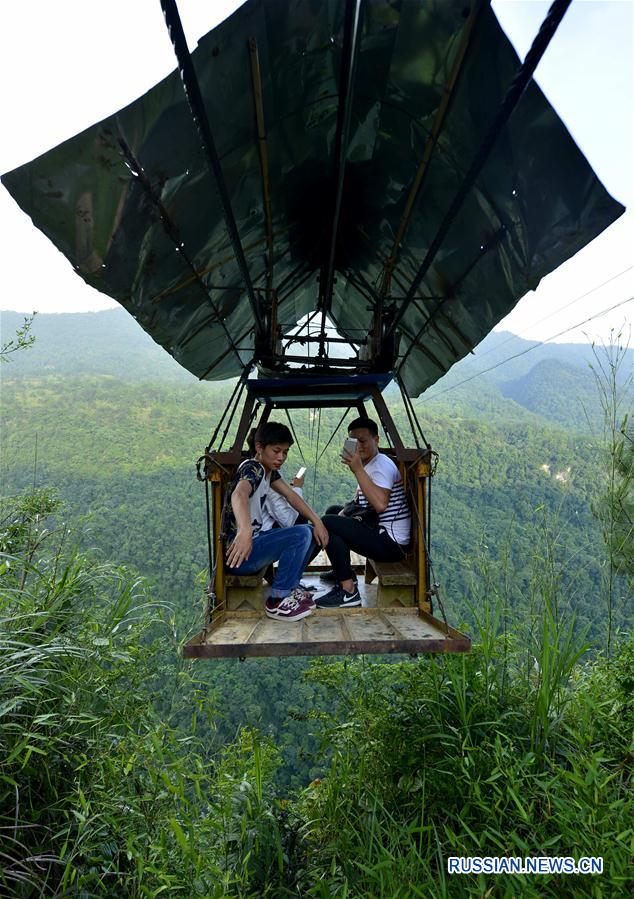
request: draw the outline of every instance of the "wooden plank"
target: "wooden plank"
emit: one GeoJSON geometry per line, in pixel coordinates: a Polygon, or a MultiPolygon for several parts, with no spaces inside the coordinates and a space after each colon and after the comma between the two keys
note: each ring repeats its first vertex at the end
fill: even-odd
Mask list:
{"type": "Polygon", "coordinates": [[[388,622],[398,629],[404,639],[423,639],[427,637],[441,638],[444,639],[445,635],[441,627],[433,626],[419,616],[408,616],[400,615],[389,610],[384,610],[383,615],[388,622]]]}
{"type": "Polygon", "coordinates": [[[378,576],[380,584],[386,586],[415,585],[417,581],[416,574],[411,565],[404,561],[391,563],[377,562],[370,559],[372,567],[378,576]]]}
{"type": "Polygon", "coordinates": [[[247,643],[253,631],[258,625],[260,620],[259,617],[254,619],[250,617],[246,618],[234,617],[236,618],[226,618],[211,630],[205,642],[210,643],[224,643],[228,642],[247,643]]]}
{"type": "Polygon", "coordinates": [[[264,617],[262,625],[258,630],[251,641],[252,644],[301,642],[301,621],[282,621],[264,617]]]}
{"type": "Polygon", "coordinates": [[[336,615],[322,614],[332,610],[317,610],[313,615],[305,619],[305,629],[307,641],[315,642],[318,641],[322,642],[345,641],[346,637],[342,630],[342,615],[336,615]]]}
{"type": "Polygon", "coordinates": [[[346,620],[347,627],[352,640],[367,641],[377,641],[394,639],[395,635],[394,630],[381,614],[376,613],[366,616],[351,615],[346,620]]]}
{"type": "Polygon", "coordinates": [[[267,568],[263,568],[259,571],[248,575],[239,575],[231,573],[225,569],[225,582],[227,586],[248,587],[257,587],[261,585],[263,581],[267,568]]]}

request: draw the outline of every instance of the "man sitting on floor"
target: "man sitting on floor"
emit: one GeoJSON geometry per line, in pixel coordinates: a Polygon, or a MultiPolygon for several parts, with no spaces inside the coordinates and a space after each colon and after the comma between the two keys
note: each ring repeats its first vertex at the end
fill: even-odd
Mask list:
{"type": "Polygon", "coordinates": [[[361,606],[361,599],[350,561],[350,550],[380,562],[398,562],[408,553],[411,536],[411,517],[400,472],[390,457],[379,452],[378,425],[369,418],[361,417],[351,422],[348,429],[349,437],[357,439],[357,447],[354,453],[343,450],[342,461],[354,474],[358,483],[352,516],[345,507],[335,515],[332,507],[322,519],[330,536],[326,551],[332,564],[331,577],[323,576],[324,580],[329,579],[335,585],[328,593],[317,597],[317,608],[331,608],[361,606]]]}
{"type": "Polygon", "coordinates": [[[318,516],[291,488],[280,476],[279,470],[284,463],[293,440],[289,429],[283,424],[268,422],[257,429],[255,437],[255,458],[246,460],[239,467],[229,486],[225,507],[223,530],[227,542],[226,561],[233,574],[251,574],[275,561],[279,562],[269,598],[266,602],[265,610],[268,617],[280,620],[295,621],[310,615],[316,606],[311,594],[299,588],[300,579],[316,544],[324,548],[328,542],[328,532],[318,516]],[[269,490],[274,490],[314,526],[299,525],[262,531],[262,508],[269,490]]]}

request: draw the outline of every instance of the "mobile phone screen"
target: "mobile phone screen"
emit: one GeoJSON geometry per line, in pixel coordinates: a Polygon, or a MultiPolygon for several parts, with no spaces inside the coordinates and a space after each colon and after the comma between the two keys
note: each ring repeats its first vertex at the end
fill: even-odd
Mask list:
{"type": "Polygon", "coordinates": [[[297,479],[303,477],[306,471],[306,466],[301,466],[296,475],[297,479]]]}

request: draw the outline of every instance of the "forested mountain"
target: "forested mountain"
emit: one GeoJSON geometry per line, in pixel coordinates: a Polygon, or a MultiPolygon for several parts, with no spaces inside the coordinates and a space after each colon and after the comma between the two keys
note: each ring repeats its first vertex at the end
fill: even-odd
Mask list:
{"type": "MultiPolygon", "coordinates": [[[[69,503],[73,518],[82,517],[85,541],[150,577],[160,598],[175,604],[180,613],[191,609],[196,574],[205,567],[203,491],[194,476],[194,462],[208,441],[217,416],[230,395],[232,383],[198,382],[155,345],[126,312],[116,310],[93,314],[37,315],[33,324],[37,344],[3,367],[3,490],[14,491],[32,484],[54,485],[69,503]]],[[[532,366],[529,353],[452,391],[446,388],[468,377],[473,363],[466,359],[430,393],[414,401],[426,436],[441,457],[433,493],[432,556],[454,621],[468,616],[466,600],[473,568],[464,562],[485,545],[494,559],[505,544],[519,579],[509,603],[522,606],[529,587],[535,545],[531,529],[547,519],[559,536],[564,582],[574,590],[580,620],[595,631],[602,626],[593,598],[599,585],[598,530],[590,511],[598,433],[598,401],[589,369],[590,346],[538,347],[532,366]]],[[[339,413],[323,413],[319,448],[309,411],[293,415],[300,445],[293,446],[288,465],[289,477],[298,464],[308,465],[306,496],[312,502],[317,484],[318,511],[349,496],[353,483],[338,461],[338,444],[335,440],[316,468],[315,461],[340,418],[339,413]]],[[[509,335],[491,334],[479,349],[491,364],[529,345],[509,335]]],[[[385,394],[406,440],[409,427],[393,385],[385,394]]],[[[24,317],[3,312],[3,331],[10,333],[24,317]]]]}
{"type": "MultiPolygon", "coordinates": [[[[625,636],[631,611],[625,579],[614,578],[608,604],[606,550],[591,506],[599,497],[602,464],[599,404],[592,389],[591,347],[541,347],[467,382],[473,373],[529,345],[507,335],[489,335],[481,359],[465,360],[415,405],[427,437],[441,457],[433,485],[432,557],[448,618],[475,636],[470,657],[309,664],[303,659],[268,659],[191,664],[179,659],[178,643],[200,626],[206,554],[203,493],[193,469],[233,385],[197,382],[155,345],[125,312],[35,317],[36,344],[2,367],[2,512],[0,519],[2,598],[0,690],[3,742],[0,751],[0,834],[16,834],[0,846],[6,861],[0,892],[12,896],[13,878],[24,883],[17,895],[116,895],[382,897],[483,895],[485,882],[473,876],[464,891],[445,878],[446,855],[541,854],[605,856],[605,896],[626,890],[632,803],[627,781],[634,653],[625,636]],[[586,649],[606,647],[609,608],[613,657],[588,659],[586,649]]],[[[316,467],[316,459],[341,416],[324,412],[317,445],[315,421],[308,410],[293,416],[298,439],[287,464],[288,477],[303,460],[308,467],[305,495],[319,509],[349,496],[353,481],[338,460],[338,437],[316,467]]],[[[590,878],[514,879],[508,895],[591,896],[590,878]]],[[[392,386],[386,399],[407,442],[407,420],[392,386]]],[[[3,342],[22,323],[22,315],[3,314],[3,342]]]]}

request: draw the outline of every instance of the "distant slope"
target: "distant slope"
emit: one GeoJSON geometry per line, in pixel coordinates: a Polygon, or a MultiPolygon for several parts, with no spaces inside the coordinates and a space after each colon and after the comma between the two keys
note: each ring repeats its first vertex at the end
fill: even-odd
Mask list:
{"type": "Polygon", "coordinates": [[[525,408],[553,422],[557,422],[568,428],[585,430],[589,427],[598,431],[601,426],[601,418],[597,400],[597,388],[594,376],[589,368],[584,369],[563,362],[555,358],[541,360],[523,376],[514,380],[500,383],[501,394],[513,400],[525,408]]]}
{"type": "MultiPolygon", "coordinates": [[[[29,377],[52,374],[74,375],[82,373],[107,374],[135,381],[155,379],[196,383],[197,379],[183,368],[141,328],[128,312],[121,308],[93,313],[37,314],[34,320],[31,333],[36,337],[36,348],[32,352],[15,354],[3,372],[4,377],[29,377]]],[[[3,311],[0,316],[3,341],[24,322],[24,314],[3,311]]]]}
{"type": "MultiPolygon", "coordinates": [[[[596,361],[590,344],[536,344],[505,332],[492,332],[469,356],[453,367],[449,373],[414,403],[423,416],[426,410],[446,413],[464,420],[482,419],[499,424],[512,422],[537,423],[541,420],[578,431],[588,431],[588,417],[596,428],[600,420],[600,409],[589,366],[596,361]]],[[[117,309],[97,313],[39,314],[32,325],[37,344],[30,352],[14,354],[10,364],[3,366],[2,377],[7,380],[55,375],[109,375],[130,382],[165,382],[196,385],[197,381],[147,335],[124,309],[117,309]]],[[[24,321],[24,315],[13,312],[1,312],[0,317],[3,339],[8,339],[24,321]]],[[[623,369],[626,373],[634,364],[634,352],[629,349],[623,369]]],[[[386,393],[389,398],[398,396],[396,386],[392,384],[386,393]]]]}
{"type": "MultiPolygon", "coordinates": [[[[230,393],[230,384],[133,383],[110,375],[47,376],[9,380],[3,386],[2,445],[2,492],[10,493],[38,485],[55,486],[69,505],[73,519],[84,519],[84,541],[99,548],[105,557],[128,563],[155,583],[158,598],[176,604],[181,629],[191,620],[196,575],[206,564],[204,492],[196,479],[194,466],[230,393]]],[[[530,587],[531,561],[537,549],[533,533],[545,514],[557,524],[559,549],[563,557],[576,559],[563,580],[579,593],[578,620],[599,627],[592,599],[597,594],[599,533],[589,511],[589,472],[596,462],[596,444],[549,425],[510,400],[504,400],[519,409],[526,419],[497,424],[426,410],[421,424],[441,458],[433,490],[432,552],[447,612],[456,623],[465,613],[464,599],[477,572],[475,557],[484,543],[496,560],[507,545],[521,590],[507,601],[524,606],[530,587]]],[[[306,463],[293,445],[285,473],[290,474],[302,463],[308,466],[305,494],[321,514],[331,502],[344,502],[354,492],[354,481],[339,461],[339,440],[334,440],[315,469],[315,461],[340,418],[338,409],[323,414],[319,446],[312,440],[308,414],[293,413],[294,424],[306,463]]],[[[405,412],[395,403],[389,405],[399,428],[406,435],[405,412]]]]}

